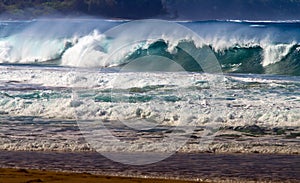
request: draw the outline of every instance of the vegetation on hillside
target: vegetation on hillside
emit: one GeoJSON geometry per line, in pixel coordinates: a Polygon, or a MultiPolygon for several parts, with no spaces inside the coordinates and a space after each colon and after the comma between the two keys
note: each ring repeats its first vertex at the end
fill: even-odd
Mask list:
{"type": "Polygon", "coordinates": [[[2,0],[0,3],[0,12],[2,17],[19,18],[34,18],[40,16],[45,16],[49,15],[53,16],[68,15],[91,15],[107,17],[120,18],[130,18],[134,19],[154,17],[166,13],[166,11],[162,4],[161,0],[132,0],[128,1],[124,0],[28,0],[24,1],[14,0],[2,0]]]}

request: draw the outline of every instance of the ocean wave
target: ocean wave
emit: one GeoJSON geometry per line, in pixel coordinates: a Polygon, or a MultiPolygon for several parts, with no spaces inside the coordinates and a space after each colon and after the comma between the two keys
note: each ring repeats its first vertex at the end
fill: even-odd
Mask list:
{"type": "Polygon", "coordinates": [[[203,71],[197,63],[191,56],[181,49],[182,45],[192,48],[196,48],[200,52],[207,45],[212,49],[218,60],[223,67],[223,72],[239,72],[244,73],[248,72],[255,73],[284,74],[292,74],[299,75],[300,64],[299,62],[300,56],[299,50],[300,46],[296,42],[288,43],[270,43],[266,41],[256,42],[249,41],[239,42],[233,41],[229,43],[225,40],[203,40],[203,42],[196,44],[193,39],[187,39],[175,40],[160,38],[162,39],[142,41],[128,46],[131,48],[118,52],[115,57],[111,57],[111,50],[115,50],[111,47],[111,43],[115,40],[109,40],[103,35],[97,32],[95,32],[78,40],[78,43],[66,51],[62,58],[62,65],[81,67],[110,67],[121,66],[138,58],[150,55],[156,55],[166,57],[174,61],[183,67],[186,71],[203,71]],[[287,65],[284,72],[281,68],[273,69],[281,64],[287,65]]]}
{"type": "MultiPolygon", "coordinates": [[[[233,19],[228,19],[230,20],[224,20],[228,22],[244,23],[242,22],[249,23],[299,23],[300,21],[300,20],[243,20],[235,19],[237,20],[233,19]]],[[[223,20],[218,20],[221,21],[225,21],[223,20]]]]}
{"type": "MultiPolygon", "coordinates": [[[[300,51],[299,41],[291,39],[284,41],[278,41],[277,37],[273,36],[276,32],[273,27],[269,29],[261,35],[257,35],[257,26],[252,27],[255,21],[233,20],[228,21],[182,22],[180,23],[190,25],[192,29],[197,29],[198,38],[184,36],[184,33],[180,33],[181,37],[176,38],[166,35],[158,35],[154,38],[150,36],[155,33],[155,28],[148,30],[144,33],[145,39],[137,42],[133,39],[136,35],[124,35],[120,34],[120,37],[109,37],[97,29],[84,33],[74,30],[71,26],[65,31],[69,34],[57,36],[55,31],[47,36],[38,33],[41,26],[51,24],[46,21],[33,21],[33,28],[0,38],[0,63],[17,64],[50,64],[74,67],[94,67],[98,68],[111,67],[120,67],[130,62],[146,56],[153,55],[165,57],[177,63],[187,71],[202,72],[201,66],[181,47],[190,48],[199,53],[205,49],[210,48],[218,60],[224,72],[256,73],[267,74],[281,74],[300,75],[300,51]],[[243,22],[248,22],[249,25],[244,26],[243,22]],[[216,25],[220,30],[216,31],[216,25]],[[237,28],[236,32],[230,33],[236,29],[237,28]],[[241,24],[236,27],[236,23],[241,24]],[[199,28],[193,28],[194,25],[199,28]]],[[[293,36],[298,34],[293,32],[295,27],[291,27],[293,36]]],[[[263,22],[256,21],[260,27],[263,22]]],[[[64,24],[64,21],[59,21],[59,25],[64,24]]],[[[94,20],[90,27],[94,26],[95,22],[94,20]]],[[[111,20],[103,21],[107,23],[111,20]]]]}
{"type": "Polygon", "coordinates": [[[41,39],[40,37],[30,36],[24,38],[23,35],[17,35],[0,40],[0,63],[12,63],[17,64],[15,63],[24,64],[37,63],[60,59],[66,49],[70,47],[70,46],[74,40],[70,40],[62,38],[63,39],[41,39]]]}
{"type": "Polygon", "coordinates": [[[244,73],[248,72],[255,73],[286,74],[299,75],[300,65],[300,53],[299,51],[300,47],[296,42],[288,43],[280,43],[274,44],[266,42],[247,42],[241,43],[232,41],[231,44],[224,40],[216,40],[204,41],[196,46],[193,39],[172,40],[168,39],[160,39],[143,41],[129,45],[128,49],[120,51],[111,58],[111,55],[114,50],[112,42],[115,41],[96,31],[86,36],[79,38],[75,37],[70,39],[52,40],[42,40],[28,39],[20,41],[14,46],[11,43],[17,38],[8,38],[11,40],[0,41],[0,63],[29,64],[40,64],[44,62],[56,62],[61,65],[75,67],[112,67],[121,66],[139,58],[150,55],[156,55],[169,58],[182,66],[185,70],[199,72],[203,70],[192,57],[179,47],[183,45],[196,49],[200,52],[203,46],[207,45],[212,49],[218,60],[223,67],[223,72],[239,72],[244,73]],[[288,66],[283,70],[277,66],[282,65],[288,66]]]}

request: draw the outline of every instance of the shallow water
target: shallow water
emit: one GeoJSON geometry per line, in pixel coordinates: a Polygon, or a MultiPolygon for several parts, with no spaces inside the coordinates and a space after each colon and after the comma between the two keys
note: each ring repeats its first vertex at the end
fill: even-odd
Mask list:
{"type": "Polygon", "coordinates": [[[0,151],[0,161],[1,167],[11,167],[52,170],[63,171],[86,172],[95,174],[140,177],[149,177],[172,178],[198,180],[213,180],[217,181],[226,180],[231,180],[231,182],[239,182],[243,180],[248,180],[260,182],[296,182],[300,181],[298,173],[300,169],[299,165],[300,161],[299,155],[280,155],[270,154],[266,155],[256,154],[185,154],[178,153],[167,159],[155,164],[138,166],[130,166],[113,162],[109,160],[97,153],[88,152],[82,153],[66,153],[44,152],[18,152],[0,151]]]}
{"type": "MultiPolygon", "coordinates": [[[[113,136],[125,142],[135,144],[135,146],[122,147],[117,143],[111,142],[108,146],[104,140],[95,133],[95,142],[102,144],[101,148],[96,148],[87,141],[85,133],[92,133],[94,129],[90,129],[90,131],[84,131],[78,127],[77,121],[71,120],[55,120],[21,116],[19,117],[5,117],[1,116],[0,143],[0,149],[12,151],[45,151],[68,152],[92,152],[96,150],[99,152],[105,152],[109,151],[114,152],[169,152],[168,146],[150,146],[150,144],[157,143],[165,139],[171,133],[176,133],[175,138],[186,137],[186,141],[180,144],[178,151],[188,153],[194,152],[239,153],[273,153],[296,154],[300,154],[299,137],[299,127],[276,127],[270,128],[255,126],[228,126],[220,128],[210,141],[204,140],[206,136],[203,134],[207,127],[205,125],[199,126],[195,126],[192,133],[182,130],[177,130],[173,127],[162,125],[155,126],[154,128],[141,130],[133,129],[118,121],[106,121],[104,127],[111,132],[113,136]],[[204,145],[206,141],[209,145],[204,145]]],[[[181,129],[188,129],[188,127],[184,128],[181,129]]],[[[170,139],[169,143],[173,142],[170,139]]]]}

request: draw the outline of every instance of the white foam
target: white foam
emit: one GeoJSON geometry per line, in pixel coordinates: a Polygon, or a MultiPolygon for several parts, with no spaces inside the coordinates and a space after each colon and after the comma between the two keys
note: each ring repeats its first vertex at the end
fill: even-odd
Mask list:
{"type": "Polygon", "coordinates": [[[181,114],[186,118],[195,118],[194,122],[201,124],[213,115],[213,119],[218,119],[232,125],[241,125],[255,123],[270,126],[299,126],[300,119],[299,112],[300,108],[299,103],[300,98],[298,95],[284,94],[291,88],[295,89],[297,81],[282,80],[258,78],[236,77],[232,77],[226,76],[224,86],[218,85],[225,88],[225,90],[210,82],[215,81],[216,76],[207,74],[183,73],[103,73],[91,70],[88,72],[83,70],[65,69],[18,69],[15,67],[1,67],[1,82],[0,86],[9,90],[2,91],[0,101],[1,105],[0,109],[1,113],[5,113],[13,116],[36,116],[48,118],[77,119],[77,117],[85,119],[102,119],[115,120],[121,117],[126,118],[137,118],[135,112],[139,107],[145,114],[152,113],[147,117],[160,121],[165,117],[169,119],[163,122],[169,125],[175,125],[179,122],[173,119],[173,116],[177,115],[180,122],[181,114]],[[165,101],[161,98],[140,103],[129,103],[118,99],[119,96],[136,96],[151,95],[159,97],[170,96],[175,96],[182,99],[172,103],[165,101]],[[128,94],[135,88],[142,88],[148,86],[158,86],[158,89],[153,89],[145,93],[128,94]],[[41,88],[38,94],[40,98],[29,99],[20,97],[19,95],[32,94],[36,92],[35,88],[41,88]],[[94,101],[95,96],[118,97],[113,101],[94,101]],[[76,98],[78,88],[90,96],[84,99],[76,98]],[[215,113],[207,113],[211,116],[203,115],[211,109],[216,110],[215,113]],[[174,109],[177,105],[181,106],[179,111],[174,109]],[[232,119],[228,119],[229,111],[232,119]],[[100,93],[105,90],[110,92],[100,93]],[[54,97],[44,97],[42,96],[56,96],[54,97]],[[242,88],[250,87],[246,90],[242,88]],[[28,87],[33,89],[26,90],[28,87]],[[235,90],[230,89],[232,86],[235,90]],[[168,93],[169,90],[174,92],[168,93]]]}
{"type": "Polygon", "coordinates": [[[71,48],[66,51],[62,57],[62,65],[71,66],[93,67],[105,67],[106,63],[101,62],[107,54],[104,42],[105,42],[105,36],[101,34],[100,34],[96,31],[95,31],[91,34],[83,37],[79,39],[77,44],[71,48]]]}
{"type": "Polygon", "coordinates": [[[270,65],[280,61],[289,53],[291,49],[296,43],[284,44],[271,44],[269,43],[265,44],[263,43],[262,45],[264,53],[263,57],[264,57],[262,64],[264,66],[270,65]]]}
{"type": "MultiPolygon", "coordinates": [[[[82,120],[100,120],[112,126],[114,121],[121,121],[135,128],[139,121],[149,122],[148,126],[155,125],[161,125],[167,128],[178,126],[188,121],[187,125],[193,125],[200,128],[217,124],[221,126],[237,126],[256,125],[269,128],[288,127],[294,130],[300,126],[300,107],[299,102],[300,98],[296,91],[300,81],[290,80],[288,76],[280,78],[250,75],[232,76],[224,76],[222,86],[219,79],[215,86],[209,82],[216,81],[219,76],[208,74],[175,72],[171,73],[126,72],[120,73],[107,73],[89,69],[0,66],[0,85],[2,89],[0,93],[0,112],[4,118],[9,117],[22,119],[26,116],[33,116],[36,120],[30,119],[24,121],[34,124],[32,125],[23,124],[18,126],[16,121],[8,119],[2,126],[0,133],[0,149],[11,150],[67,151],[90,151],[94,150],[82,139],[81,131],[67,130],[76,124],[61,124],[71,120],[75,123],[82,120]],[[159,98],[141,102],[128,102],[128,96],[134,97],[139,96],[154,96],[159,98]],[[163,100],[167,96],[177,96],[180,100],[172,102],[163,100]],[[116,99],[108,100],[95,100],[95,96],[100,97],[111,97],[116,99]],[[38,96],[31,98],[23,95],[31,95],[35,92],[38,96]],[[289,89],[294,89],[295,93],[288,93],[289,89]],[[8,132],[14,135],[5,136],[8,132]],[[49,124],[43,122],[49,120],[49,124]]],[[[279,141],[277,136],[266,135],[252,139],[246,135],[243,141],[217,139],[206,149],[199,149],[199,142],[193,139],[182,148],[180,152],[226,152],[299,153],[299,148],[295,139],[288,140],[281,136],[279,141]]],[[[140,151],[157,152],[168,152],[166,148],[157,149],[155,146],[147,145],[149,139],[163,138],[155,133],[129,136],[133,133],[126,131],[115,132],[122,137],[131,137],[135,139],[136,146],[124,147],[101,145],[99,150],[116,152],[123,151],[136,152],[140,151]]],[[[203,131],[199,130],[192,135],[201,136],[203,131]]],[[[229,134],[228,130],[219,134],[229,134]]]]}
{"type": "Polygon", "coordinates": [[[0,40],[0,63],[25,63],[42,62],[54,59],[58,59],[61,53],[63,52],[66,40],[58,40],[56,39],[50,40],[32,37],[28,36],[24,38],[24,35],[17,35],[4,40],[0,40]]]}

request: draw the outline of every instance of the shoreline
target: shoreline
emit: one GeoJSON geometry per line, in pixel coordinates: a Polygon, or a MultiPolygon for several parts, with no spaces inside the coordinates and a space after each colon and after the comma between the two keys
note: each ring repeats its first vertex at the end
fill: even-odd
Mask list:
{"type": "MultiPolygon", "coordinates": [[[[183,182],[231,182],[296,182],[300,181],[298,174],[300,159],[300,155],[276,154],[215,154],[211,153],[191,154],[177,153],[166,159],[157,163],[146,165],[134,166],[121,164],[110,160],[95,152],[47,152],[25,151],[0,151],[0,173],[8,169],[8,173],[4,176],[10,175],[19,177],[26,176],[17,171],[34,171],[45,173],[46,178],[49,173],[56,178],[55,173],[66,178],[71,174],[75,174],[79,178],[89,178],[92,182],[95,176],[105,181],[108,176],[110,180],[116,180],[121,181],[132,180],[152,182],[148,180],[158,180],[163,183],[172,180],[177,180],[183,182]],[[113,179],[115,177],[118,179],[113,179]]],[[[8,181],[8,176],[3,183],[8,181]]],[[[42,178],[35,178],[37,180],[42,178]]]]}
{"type": "Polygon", "coordinates": [[[164,183],[192,183],[196,181],[181,180],[169,179],[147,178],[124,177],[120,176],[116,176],[96,175],[88,173],[64,172],[60,171],[46,170],[24,169],[20,168],[0,168],[1,176],[0,183],[5,183],[24,182],[28,183],[39,182],[62,182],[67,183],[80,182],[99,183],[97,182],[106,183],[127,183],[134,182],[145,183],[149,182],[164,183]]]}

